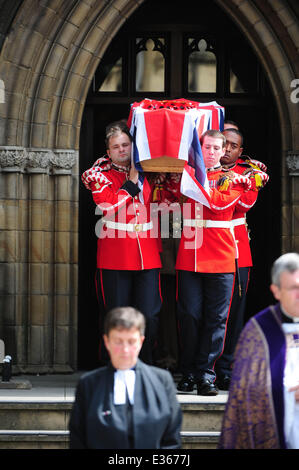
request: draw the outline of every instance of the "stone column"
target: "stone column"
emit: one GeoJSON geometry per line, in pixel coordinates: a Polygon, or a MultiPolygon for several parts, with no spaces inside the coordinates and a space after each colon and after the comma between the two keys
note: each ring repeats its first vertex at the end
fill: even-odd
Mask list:
{"type": "Polygon", "coordinates": [[[0,229],[0,339],[4,340],[6,354],[13,356],[13,373],[36,373],[69,372],[76,369],[77,331],[77,284],[78,190],[77,177],[72,174],[72,168],[77,160],[77,152],[72,150],[28,149],[17,147],[0,147],[0,229]]]}
{"type": "Polygon", "coordinates": [[[52,284],[53,274],[52,262],[53,256],[53,221],[54,217],[53,210],[53,184],[49,172],[50,162],[52,151],[47,149],[28,149],[28,155],[26,168],[28,175],[28,199],[29,205],[28,220],[28,343],[27,370],[33,373],[48,373],[52,371],[53,351],[53,341],[52,336],[53,322],[52,318],[53,288],[52,284]]]}
{"type": "Polygon", "coordinates": [[[28,178],[24,171],[27,159],[27,154],[25,149],[21,147],[0,147],[0,154],[0,241],[0,333],[0,338],[5,342],[5,352],[13,357],[13,362],[17,367],[18,371],[23,371],[27,363],[28,307],[27,299],[28,291],[28,214],[28,178]]]}
{"type": "Polygon", "coordinates": [[[54,294],[53,303],[53,366],[56,371],[67,372],[76,367],[75,363],[77,347],[77,307],[78,249],[78,186],[76,177],[72,173],[72,169],[78,159],[77,151],[55,150],[52,162],[52,170],[54,182],[54,244],[53,251],[54,283],[53,290],[54,294]]]}
{"type": "Polygon", "coordinates": [[[299,151],[294,151],[292,150],[287,153],[286,161],[288,173],[288,186],[287,190],[289,194],[291,203],[290,206],[288,221],[286,222],[289,226],[290,240],[289,245],[285,251],[295,251],[299,253],[299,151]]]}

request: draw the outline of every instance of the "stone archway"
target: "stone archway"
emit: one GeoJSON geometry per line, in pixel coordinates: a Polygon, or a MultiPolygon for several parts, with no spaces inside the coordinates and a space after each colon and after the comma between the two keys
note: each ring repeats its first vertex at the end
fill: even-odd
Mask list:
{"type": "MultiPolygon", "coordinates": [[[[7,34],[0,57],[0,78],[5,84],[5,103],[0,103],[0,155],[2,198],[1,220],[3,229],[1,235],[2,257],[0,264],[2,282],[0,336],[5,338],[6,348],[13,357],[16,371],[27,372],[66,372],[76,369],[77,311],[78,177],[79,140],[81,119],[87,93],[96,69],[110,41],[122,25],[144,0],[93,0],[60,2],[58,8],[55,0],[44,1],[24,0],[19,9],[7,34]]],[[[290,15],[287,0],[261,2],[257,0],[217,0],[218,4],[234,19],[253,46],[268,74],[279,112],[283,144],[283,237],[282,244],[283,250],[298,249],[299,239],[295,230],[296,201],[289,190],[290,183],[295,190],[297,179],[289,176],[286,165],[287,159],[298,168],[298,117],[295,106],[290,101],[290,83],[299,73],[298,58],[293,56],[297,38],[295,21],[290,15]],[[290,214],[294,225],[288,223],[286,214],[290,214]]]]}

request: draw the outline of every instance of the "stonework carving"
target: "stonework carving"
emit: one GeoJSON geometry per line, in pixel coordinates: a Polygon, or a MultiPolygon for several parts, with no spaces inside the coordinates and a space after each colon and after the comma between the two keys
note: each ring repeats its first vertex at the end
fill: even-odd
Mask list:
{"type": "Polygon", "coordinates": [[[299,176],[299,151],[289,151],[286,159],[288,171],[290,176],[299,176]]]}
{"type": "Polygon", "coordinates": [[[0,148],[0,165],[3,172],[24,172],[25,166],[26,166],[27,156],[26,150],[22,147],[16,147],[4,146],[0,148]]]}
{"type": "Polygon", "coordinates": [[[78,152],[74,150],[64,150],[66,149],[58,150],[57,149],[53,151],[53,155],[51,159],[52,170],[53,174],[71,174],[72,169],[75,164],[78,157],[78,152]]]}
{"type": "Polygon", "coordinates": [[[0,147],[0,167],[3,172],[17,172],[38,173],[44,173],[56,175],[61,174],[71,174],[72,169],[76,162],[78,157],[78,152],[74,150],[64,149],[41,149],[31,148],[27,149],[22,147],[2,146],[4,147],[0,147]]]}
{"type": "Polygon", "coordinates": [[[53,152],[48,149],[28,149],[27,154],[27,160],[26,169],[28,173],[48,173],[53,152]]]}

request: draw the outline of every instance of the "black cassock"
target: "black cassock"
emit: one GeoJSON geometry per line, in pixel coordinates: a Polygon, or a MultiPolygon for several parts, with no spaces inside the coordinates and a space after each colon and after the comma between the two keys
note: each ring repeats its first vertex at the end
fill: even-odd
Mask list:
{"type": "Polygon", "coordinates": [[[114,375],[115,369],[110,365],[87,373],[82,376],[78,384],[75,401],[71,414],[69,426],[70,434],[70,449],[88,449],[162,449],[181,448],[180,432],[182,417],[181,409],[176,397],[176,390],[172,377],[168,371],[144,364],[138,359],[135,370],[136,374],[135,382],[134,405],[114,405],[114,375]]]}

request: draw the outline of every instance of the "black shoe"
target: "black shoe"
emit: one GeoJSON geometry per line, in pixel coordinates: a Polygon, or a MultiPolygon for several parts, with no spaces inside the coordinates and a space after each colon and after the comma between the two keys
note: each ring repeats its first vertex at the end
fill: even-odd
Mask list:
{"type": "Polygon", "coordinates": [[[197,384],[197,395],[212,396],[213,396],[217,395],[219,391],[218,389],[212,381],[208,379],[201,379],[197,384]]]}
{"type": "Polygon", "coordinates": [[[225,375],[217,379],[216,383],[220,390],[227,391],[229,390],[231,378],[229,375],[225,375]]]}
{"type": "Polygon", "coordinates": [[[195,386],[196,382],[195,378],[193,374],[189,374],[189,375],[183,377],[179,382],[177,386],[177,390],[180,391],[185,392],[189,392],[193,391],[195,386]]]}

